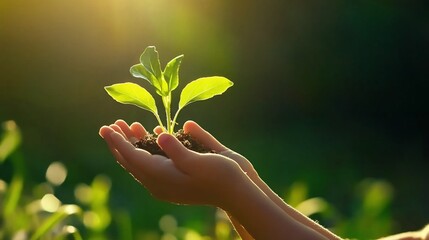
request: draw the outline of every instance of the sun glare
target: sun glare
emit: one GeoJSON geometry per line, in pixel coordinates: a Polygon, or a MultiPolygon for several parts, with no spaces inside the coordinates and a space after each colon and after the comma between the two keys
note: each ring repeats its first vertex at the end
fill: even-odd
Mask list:
{"type": "Polygon", "coordinates": [[[46,179],[52,184],[56,186],[60,185],[65,181],[67,174],[67,170],[63,164],[59,162],[54,162],[50,164],[46,172],[46,179]]]}
{"type": "Polygon", "coordinates": [[[41,200],[41,205],[42,209],[48,212],[56,212],[60,206],[61,204],[61,202],[52,194],[46,194],[41,200]]]}

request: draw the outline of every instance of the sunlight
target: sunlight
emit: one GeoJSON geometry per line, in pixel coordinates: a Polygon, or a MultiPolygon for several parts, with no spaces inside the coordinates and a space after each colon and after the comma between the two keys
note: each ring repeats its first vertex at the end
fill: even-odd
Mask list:
{"type": "Polygon", "coordinates": [[[52,184],[56,186],[58,186],[62,184],[65,180],[67,175],[67,170],[63,164],[59,162],[54,162],[50,164],[46,172],[46,179],[52,184]]]}
{"type": "Polygon", "coordinates": [[[65,226],[64,229],[65,232],[69,233],[73,233],[77,232],[77,229],[75,227],[71,226],[65,226]]]}
{"type": "Polygon", "coordinates": [[[52,194],[46,194],[41,200],[41,206],[44,211],[51,212],[56,212],[60,206],[61,204],[61,202],[52,194]]]}
{"type": "Polygon", "coordinates": [[[81,212],[81,208],[80,210],[79,206],[73,204],[69,204],[67,205],[63,205],[60,210],[61,210],[68,215],[80,213],[81,212]]]}

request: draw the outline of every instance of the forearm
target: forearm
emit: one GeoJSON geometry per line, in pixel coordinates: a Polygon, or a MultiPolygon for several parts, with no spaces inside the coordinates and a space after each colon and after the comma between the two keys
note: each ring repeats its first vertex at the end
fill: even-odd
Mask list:
{"type": "Polygon", "coordinates": [[[276,204],[257,186],[249,179],[239,184],[234,184],[234,188],[233,195],[223,208],[237,219],[254,239],[274,239],[327,239],[312,229],[298,222],[285,212],[276,204]]]}
{"type": "Polygon", "coordinates": [[[229,212],[226,212],[230,221],[233,226],[235,230],[238,234],[242,240],[254,240],[254,239],[241,224],[238,220],[233,217],[229,212]]]}
{"type": "Polygon", "coordinates": [[[251,178],[259,188],[279,207],[286,213],[291,217],[302,224],[314,230],[328,239],[333,240],[342,239],[333,233],[316,222],[299,212],[295,209],[286,203],[258,176],[256,174],[251,178]]]}

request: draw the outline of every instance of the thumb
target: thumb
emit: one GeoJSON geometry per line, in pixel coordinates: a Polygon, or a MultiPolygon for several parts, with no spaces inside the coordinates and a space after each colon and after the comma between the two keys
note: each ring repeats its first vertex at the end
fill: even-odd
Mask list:
{"type": "Polygon", "coordinates": [[[222,152],[228,150],[228,148],[224,146],[214,137],[195,122],[193,121],[187,121],[184,125],[183,130],[187,133],[188,133],[199,142],[210,149],[211,149],[217,152],[222,152]]]}
{"type": "Polygon", "coordinates": [[[166,154],[181,170],[186,172],[186,170],[182,169],[186,163],[187,162],[192,158],[194,154],[183,145],[177,138],[170,134],[164,133],[162,133],[158,136],[157,141],[158,144],[166,154]]]}

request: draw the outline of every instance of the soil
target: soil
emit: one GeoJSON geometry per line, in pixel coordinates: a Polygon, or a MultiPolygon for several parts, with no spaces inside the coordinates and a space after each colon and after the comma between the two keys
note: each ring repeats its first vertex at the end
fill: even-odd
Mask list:
{"type": "MultiPolygon", "coordinates": [[[[215,153],[214,151],[208,148],[201,144],[193,138],[192,138],[190,134],[186,133],[185,134],[182,129],[177,131],[174,135],[184,146],[191,150],[201,153],[215,153]]],[[[137,148],[140,148],[145,150],[151,153],[151,154],[158,155],[166,156],[165,152],[159,147],[156,141],[157,139],[157,135],[153,134],[147,134],[145,137],[134,144],[137,148]]]]}

